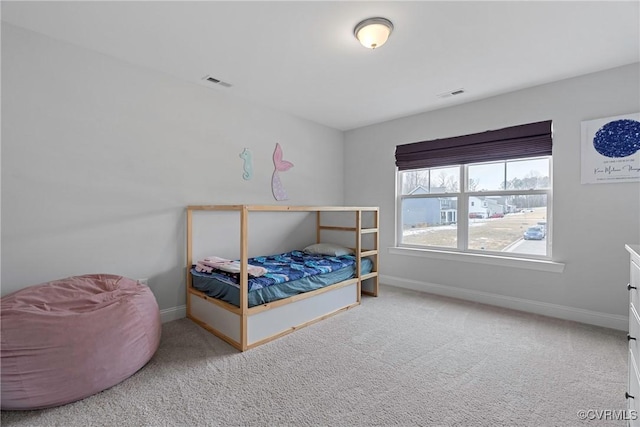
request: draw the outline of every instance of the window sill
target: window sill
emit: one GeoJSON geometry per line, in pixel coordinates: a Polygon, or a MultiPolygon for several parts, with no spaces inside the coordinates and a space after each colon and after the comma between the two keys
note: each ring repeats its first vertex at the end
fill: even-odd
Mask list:
{"type": "Polygon", "coordinates": [[[496,255],[469,253],[429,249],[421,249],[398,247],[389,247],[389,254],[410,256],[444,260],[462,262],[476,263],[490,265],[533,270],[557,273],[562,273],[565,267],[565,263],[543,260],[509,257],[496,255]]]}

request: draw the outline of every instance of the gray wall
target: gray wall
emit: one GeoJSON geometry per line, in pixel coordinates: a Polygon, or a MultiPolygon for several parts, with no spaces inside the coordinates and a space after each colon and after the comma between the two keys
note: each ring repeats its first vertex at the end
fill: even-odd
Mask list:
{"type": "MultiPolygon", "coordinates": [[[[185,206],[189,204],[343,204],[343,133],[290,115],[246,103],[226,95],[223,89],[211,89],[177,79],[3,23],[2,33],[2,295],[33,284],[74,275],[92,273],[113,273],[135,278],[148,278],[162,310],[184,304],[185,228],[185,206]],[[285,158],[295,166],[280,176],[291,200],[278,203],[271,194],[272,156],[276,142],[281,144],[285,158]],[[249,181],[242,180],[242,159],[238,156],[245,146],[253,151],[254,177],[249,181]]],[[[212,237],[218,245],[238,242],[237,231],[223,232],[212,237]]],[[[286,241],[286,229],[278,237],[286,241]]],[[[301,222],[293,221],[294,232],[301,222]]]]}
{"type": "Polygon", "coordinates": [[[345,134],[345,201],[349,204],[373,204],[381,207],[381,246],[380,269],[384,282],[492,303],[592,322],[614,327],[624,327],[628,310],[628,295],[625,287],[629,279],[629,258],[623,244],[640,242],[640,185],[636,183],[580,185],[581,121],[640,111],[640,69],[636,64],[544,85],[458,106],[395,120],[350,131],[345,134]],[[461,135],[549,119],[553,120],[554,137],[553,160],[553,259],[567,264],[562,274],[472,263],[403,256],[389,253],[388,248],[395,246],[395,178],[394,151],[397,144],[461,135]]]}

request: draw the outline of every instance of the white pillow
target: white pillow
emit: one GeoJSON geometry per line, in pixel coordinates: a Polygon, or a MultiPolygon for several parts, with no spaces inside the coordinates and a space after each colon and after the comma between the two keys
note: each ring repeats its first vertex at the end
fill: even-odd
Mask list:
{"type": "Polygon", "coordinates": [[[304,248],[303,251],[308,254],[316,254],[332,256],[340,256],[349,254],[353,254],[353,250],[340,245],[329,243],[319,243],[310,245],[304,248]]]}

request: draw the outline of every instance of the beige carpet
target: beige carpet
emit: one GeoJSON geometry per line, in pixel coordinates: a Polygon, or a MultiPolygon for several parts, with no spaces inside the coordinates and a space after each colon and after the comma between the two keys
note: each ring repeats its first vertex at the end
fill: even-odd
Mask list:
{"type": "Polygon", "coordinates": [[[363,298],[363,305],[242,354],[185,318],[164,325],[160,348],[148,365],[123,383],[84,400],[61,407],[41,411],[1,412],[2,426],[412,426],[524,426],[625,425],[624,421],[580,421],[578,410],[621,410],[625,408],[627,346],[626,333],[383,286],[380,298],[363,298]]]}

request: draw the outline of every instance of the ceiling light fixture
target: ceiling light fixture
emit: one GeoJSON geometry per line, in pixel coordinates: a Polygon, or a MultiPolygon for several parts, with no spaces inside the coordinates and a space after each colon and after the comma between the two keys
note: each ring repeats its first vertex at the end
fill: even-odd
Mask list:
{"type": "Polygon", "coordinates": [[[356,25],[354,29],[354,35],[365,48],[375,49],[381,46],[386,42],[394,27],[392,23],[387,19],[379,17],[372,18],[366,19],[356,25]]]}

